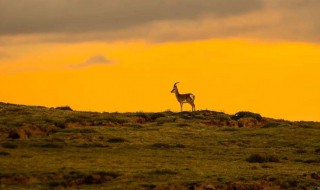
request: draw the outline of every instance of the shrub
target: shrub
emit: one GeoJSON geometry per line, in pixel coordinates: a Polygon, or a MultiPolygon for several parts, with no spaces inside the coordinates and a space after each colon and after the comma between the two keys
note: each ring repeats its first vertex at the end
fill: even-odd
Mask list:
{"type": "Polygon", "coordinates": [[[2,146],[3,148],[14,149],[18,148],[18,145],[11,143],[3,143],[2,146]]]}
{"type": "Polygon", "coordinates": [[[307,153],[307,150],[300,148],[296,150],[296,153],[300,154],[307,153]]]}
{"type": "Polygon", "coordinates": [[[271,122],[266,124],[262,127],[265,128],[270,128],[277,127],[281,125],[281,123],[275,122],[271,122]]]}
{"type": "Polygon", "coordinates": [[[159,169],[161,170],[157,170],[150,172],[150,174],[165,175],[172,175],[179,174],[177,172],[169,169],[159,169]]]}
{"type": "Polygon", "coordinates": [[[54,123],[54,127],[55,126],[59,128],[62,129],[66,128],[66,124],[65,121],[55,121],[54,123]]]}
{"type": "Polygon", "coordinates": [[[159,148],[164,149],[172,147],[168,144],[162,143],[155,143],[151,146],[154,148],[159,148]]]}
{"type": "Polygon", "coordinates": [[[177,127],[185,127],[190,126],[190,124],[184,123],[179,123],[178,122],[177,127]]]}
{"type": "Polygon", "coordinates": [[[176,122],[176,117],[161,117],[163,118],[159,118],[156,120],[157,124],[157,125],[161,125],[165,123],[172,123],[176,122]]]}
{"type": "Polygon", "coordinates": [[[21,129],[14,129],[10,131],[8,135],[8,138],[11,139],[24,139],[28,138],[28,137],[25,131],[21,129]]]}
{"type": "Polygon", "coordinates": [[[110,139],[106,142],[113,143],[122,143],[128,141],[122,138],[112,138],[110,139]]]}
{"type": "Polygon", "coordinates": [[[68,133],[97,133],[97,131],[93,129],[87,128],[81,128],[79,129],[71,129],[63,130],[63,132],[68,133]]]}
{"type": "Polygon", "coordinates": [[[71,171],[71,172],[64,174],[63,173],[62,179],[48,183],[52,187],[56,187],[60,186],[61,187],[68,188],[68,189],[73,186],[87,185],[96,184],[101,184],[121,176],[120,174],[113,172],[102,172],[86,173],[75,171],[71,171]]]}
{"type": "Polygon", "coordinates": [[[152,148],[164,149],[175,148],[185,148],[187,147],[183,144],[177,144],[173,145],[162,143],[154,143],[153,145],[152,143],[152,148]]]}
{"type": "Polygon", "coordinates": [[[112,178],[116,178],[122,175],[120,174],[115,172],[107,171],[98,171],[100,172],[96,172],[96,174],[106,176],[111,176],[112,178]]]}
{"type": "Polygon", "coordinates": [[[136,114],[136,116],[144,119],[145,121],[150,122],[151,120],[150,115],[142,112],[140,112],[136,114]]]}
{"type": "Polygon", "coordinates": [[[63,148],[64,147],[63,144],[53,143],[49,143],[45,144],[39,145],[39,147],[44,148],[63,148]]]}
{"type": "Polygon", "coordinates": [[[128,120],[127,119],[119,118],[106,118],[105,120],[108,122],[114,123],[122,125],[123,124],[128,123],[128,120]]]}
{"type": "Polygon", "coordinates": [[[141,113],[137,113],[136,116],[142,118],[147,122],[153,122],[159,118],[167,116],[165,114],[161,113],[153,113],[151,114],[140,112],[141,113]]]}
{"type": "Polygon", "coordinates": [[[320,159],[317,160],[313,159],[309,159],[307,160],[301,160],[302,163],[312,164],[315,163],[320,163],[320,159]]]}
{"type": "Polygon", "coordinates": [[[195,115],[197,114],[193,112],[183,111],[176,114],[176,116],[177,114],[180,118],[188,120],[194,119],[198,116],[195,115]]]}
{"type": "Polygon", "coordinates": [[[232,127],[227,127],[222,129],[221,130],[221,131],[225,131],[230,132],[237,131],[240,129],[232,127]]]}
{"type": "Polygon", "coordinates": [[[288,189],[292,188],[296,189],[297,185],[298,187],[299,181],[296,179],[287,179],[287,180],[283,182],[280,184],[280,188],[284,189],[288,189]]]}
{"type": "Polygon", "coordinates": [[[161,117],[165,117],[165,114],[161,113],[154,113],[150,115],[151,120],[154,121],[157,119],[161,117]]]}
{"type": "Polygon", "coordinates": [[[61,107],[57,107],[54,109],[60,110],[69,111],[73,111],[73,109],[71,107],[67,106],[59,106],[61,107]]]}
{"type": "Polygon", "coordinates": [[[258,121],[262,121],[262,116],[259,114],[247,111],[241,111],[237,113],[231,117],[232,119],[237,120],[241,118],[245,118],[249,117],[254,118],[258,121]]]}
{"type": "Polygon", "coordinates": [[[278,157],[274,155],[260,154],[253,154],[249,156],[246,160],[248,162],[253,163],[257,163],[272,162],[280,162],[279,158],[278,157]]]}
{"type": "Polygon", "coordinates": [[[105,144],[99,143],[84,143],[82,144],[76,145],[76,147],[81,148],[107,148],[111,146],[105,144]]]}
{"type": "Polygon", "coordinates": [[[231,120],[230,116],[227,115],[222,113],[217,113],[214,117],[214,118],[219,120],[220,121],[230,121],[231,120]]]}
{"type": "Polygon", "coordinates": [[[0,151],[0,156],[9,156],[11,154],[9,153],[4,151],[0,151]]]}
{"type": "Polygon", "coordinates": [[[124,126],[134,128],[140,129],[138,128],[144,128],[142,125],[138,124],[129,123],[124,125],[124,126]]]}
{"type": "Polygon", "coordinates": [[[175,147],[178,148],[185,148],[187,147],[183,144],[176,144],[175,147]]]}

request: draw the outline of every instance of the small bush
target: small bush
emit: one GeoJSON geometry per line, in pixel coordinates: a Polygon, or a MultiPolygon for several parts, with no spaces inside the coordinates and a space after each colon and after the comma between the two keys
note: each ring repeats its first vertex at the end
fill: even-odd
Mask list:
{"type": "Polygon", "coordinates": [[[320,127],[320,122],[306,121],[300,121],[298,122],[294,122],[295,125],[299,127],[306,128],[313,128],[317,127],[316,128],[320,127]]]}
{"type": "MultiPolygon", "coordinates": [[[[303,163],[311,164],[320,163],[320,159],[316,160],[312,159],[307,159],[309,160],[297,160],[303,163]]],[[[296,159],[295,161],[297,161],[296,159]]]]}
{"type": "Polygon", "coordinates": [[[140,112],[136,114],[136,116],[144,119],[145,121],[150,122],[151,122],[151,118],[150,115],[142,112],[140,112]]]}
{"type": "Polygon", "coordinates": [[[104,119],[107,121],[105,122],[109,122],[119,124],[121,125],[129,122],[128,121],[127,119],[119,118],[113,118],[112,117],[104,119]]]}
{"type": "Polygon", "coordinates": [[[179,174],[177,172],[169,169],[159,169],[161,170],[157,170],[150,172],[150,174],[165,175],[172,175],[179,174]]]}
{"type": "Polygon", "coordinates": [[[304,149],[300,148],[301,149],[297,149],[296,152],[296,153],[301,154],[306,153],[308,152],[304,149]]]}
{"type": "Polygon", "coordinates": [[[158,118],[156,121],[159,126],[166,123],[174,123],[176,121],[176,117],[161,117],[163,118],[158,118]]]}
{"type": "Polygon", "coordinates": [[[139,112],[141,113],[137,113],[136,116],[142,118],[147,122],[153,122],[159,118],[167,116],[166,115],[162,113],[147,113],[139,112]]]}
{"type": "Polygon", "coordinates": [[[120,174],[115,172],[107,171],[101,171],[94,173],[99,175],[106,176],[111,176],[112,178],[116,178],[122,175],[120,174]]]}
{"type": "Polygon", "coordinates": [[[164,149],[172,147],[168,144],[162,143],[156,143],[151,146],[154,148],[159,148],[164,149]]]}
{"type": "Polygon", "coordinates": [[[185,148],[187,147],[183,144],[176,144],[175,147],[178,148],[185,148]]]}
{"type": "Polygon", "coordinates": [[[60,110],[69,111],[73,111],[73,109],[71,107],[67,106],[59,106],[61,107],[57,107],[54,109],[60,110]]]}
{"type": "Polygon", "coordinates": [[[153,145],[152,143],[152,148],[164,149],[175,148],[186,148],[186,146],[182,144],[177,144],[173,145],[162,143],[154,143],[153,145]]]}
{"type": "Polygon", "coordinates": [[[35,144],[36,147],[47,148],[63,148],[64,147],[63,144],[53,143],[46,143],[48,144],[36,145],[35,144]]]}
{"type": "Polygon", "coordinates": [[[4,151],[0,151],[0,156],[9,156],[11,154],[9,153],[4,151]]]}
{"type": "Polygon", "coordinates": [[[258,163],[273,162],[280,162],[279,158],[278,157],[274,155],[260,154],[253,154],[249,156],[246,160],[247,162],[254,163],[258,163]]]}
{"type": "Polygon", "coordinates": [[[231,132],[240,130],[237,128],[231,127],[227,127],[220,130],[222,131],[226,131],[231,132]]]}
{"type": "Polygon", "coordinates": [[[179,123],[178,122],[177,127],[185,127],[190,126],[190,124],[184,123],[179,123]]]}
{"type": "Polygon", "coordinates": [[[122,138],[112,138],[110,139],[106,142],[113,143],[122,143],[128,141],[122,138]]]}
{"type": "Polygon", "coordinates": [[[264,163],[261,167],[266,169],[270,168],[274,168],[272,166],[265,164],[264,163]]]}
{"type": "Polygon", "coordinates": [[[138,129],[143,128],[144,128],[142,125],[138,124],[127,123],[129,124],[125,124],[124,126],[138,129]]]}
{"type": "Polygon", "coordinates": [[[76,147],[83,148],[107,148],[111,146],[105,144],[99,143],[82,143],[84,144],[80,144],[76,145],[76,147]]]}
{"type": "Polygon", "coordinates": [[[315,153],[320,154],[320,148],[316,148],[315,151],[315,153]]]}
{"type": "Polygon", "coordinates": [[[234,120],[239,120],[241,118],[247,118],[249,117],[254,118],[258,121],[262,121],[262,116],[259,114],[247,111],[241,111],[237,113],[231,117],[234,120]]]}
{"type": "Polygon", "coordinates": [[[97,133],[97,131],[93,129],[87,128],[82,128],[78,129],[71,129],[63,130],[64,133],[97,133]]]}
{"type": "Polygon", "coordinates": [[[272,128],[277,127],[281,125],[281,123],[273,122],[271,122],[266,124],[262,127],[265,128],[272,128]]]}
{"type": "Polygon", "coordinates": [[[196,112],[181,111],[183,112],[178,112],[176,115],[181,118],[186,120],[197,119],[204,119],[204,117],[197,116],[196,112]]]}
{"type": "Polygon", "coordinates": [[[67,173],[62,176],[63,178],[56,181],[53,181],[48,184],[52,187],[56,187],[60,186],[65,188],[69,188],[75,186],[88,185],[97,184],[101,184],[121,176],[120,174],[112,172],[103,172],[85,173],[76,171],[72,171],[68,173],[67,173]]]}
{"type": "Polygon", "coordinates": [[[231,120],[230,116],[227,115],[223,113],[219,113],[215,115],[214,118],[214,119],[218,119],[220,121],[230,121],[231,120]]]}
{"type": "Polygon", "coordinates": [[[14,149],[18,148],[18,145],[11,143],[3,143],[2,146],[3,148],[14,149]]]}
{"type": "Polygon", "coordinates": [[[52,123],[55,124],[53,125],[59,128],[62,129],[66,128],[66,124],[65,121],[56,121],[52,123]]]}
{"type": "Polygon", "coordinates": [[[296,179],[287,179],[287,180],[281,183],[280,186],[281,188],[285,189],[294,188],[298,187],[299,181],[296,179]]]}
{"type": "Polygon", "coordinates": [[[150,117],[152,121],[154,121],[159,118],[164,117],[165,117],[165,114],[161,113],[153,113],[153,115],[152,113],[150,117]]]}

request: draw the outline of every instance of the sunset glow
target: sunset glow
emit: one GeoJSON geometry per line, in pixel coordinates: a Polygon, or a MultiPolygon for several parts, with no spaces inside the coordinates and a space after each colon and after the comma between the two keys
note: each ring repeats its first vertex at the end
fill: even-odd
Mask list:
{"type": "MultiPolygon", "coordinates": [[[[232,114],[238,111],[245,110],[259,113],[264,116],[294,120],[315,120],[320,121],[320,80],[319,76],[320,66],[320,45],[316,39],[296,39],[291,37],[289,29],[283,31],[289,32],[280,36],[275,36],[276,30],[268,39],[261,36],[268,36],[268,32],[252,31],[242,35],[219,35],[228,31],[221,31],[217,34],[212,36],[203,33],[206,28],[204,23],[225,23],[221,26],[229,27],[230,23],[236,22],[240,25],[239,18],[253,18],[247,23],[255,23],[253,17],[264,12],[255,11],[244,15],[235,15],[217,20],[203,19],[200,24],[199,31],[189,31],[193,34],[188,34],[188,28],[194,21],[183,21],[173,29],[171,24],[163,21],[155,23],[146,37],[139,35],[129,37],[124,33],[125,29],[118,31],[105,31],[106,36],[114,36],[118,32],[120,37],[112,39],[92,39],[94,35],[99,36],[103,35],[103,31],[84,35],[78,34],[73,35],[64,31],[60,34],[45,34],[41,31],[31,35],[27,33],[13,34],[3,32],[0,36],[0,78],[1,82],[0,101],[20,104],[35,105],[40,105],[52,107],[68,105],[77,110],[116,112],[134,112],[139,111],[150,112],[170,110],[179,111],[180,107],[174,96],[170,92],[174,83],[180,81],[179,88],[181,93],[193,92],[196,97],[195,101],[197,110],[207,109],[226,112],[232,114]],[[167,32],[170,37],[159,39],[167,32]],[[77,38],[66,41],[69,35],[77,38]],[[185,27],[187,33],[178,33],[185,27]],[[199,32],[200,38],[192,38],[199,32]],[[180,38],[173,37],[175,32],[180,38]],[[88,40],[78,40],[83,37],[88,40]]],[[[275,12],[266,22],[281,19],[275,12]]],[[[184,110],[191,110],[190,105],[184,105],[184,110]]],[[[133,32],[144,32],[134,27],[133,32]]],[[[248,30],[251,28],[243,21],[248,30]]]]}

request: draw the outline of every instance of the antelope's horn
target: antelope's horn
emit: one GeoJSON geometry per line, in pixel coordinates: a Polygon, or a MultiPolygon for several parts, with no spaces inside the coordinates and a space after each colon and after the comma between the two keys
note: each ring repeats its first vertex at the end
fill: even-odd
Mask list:
{"type": "Polygon", "coordinates": [[[177,82],[173,85],[175,86],[180,82],[177,82]]]}

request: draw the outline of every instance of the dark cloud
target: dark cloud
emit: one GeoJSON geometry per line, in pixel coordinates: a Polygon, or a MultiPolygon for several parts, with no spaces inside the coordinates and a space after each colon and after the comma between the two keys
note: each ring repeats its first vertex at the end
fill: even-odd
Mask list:
{"type": "Polygon", "coordinates": [[[306,41],[320,43],[320,0],[294,0],[286,1],[264,0],[117,0],[56,0],[52,1],[44,0],[30,0],[26,1],[16,0],[0,0],[0,45],[4,44],[46,42],[104,41],[109,40],[144,39],[157,42],[206,39],[211,38],[248,38],[268,40],[306,41]]]}
{"type": "Polygon", "coordinates": [[[204,16],[210,15],[218,17],[224,17],[236,15],[256,10],[261,8],[262,4],[261,0],[174,0],[89,0],[56,0],[52,1],[44,0],[30,0],[26,1],[16,0],[0,0],[0,34],[4,35],[32,33],[80,33],[96,31],[109,31],[123,29],[128,29],[149,23],[158,21],[183,20],[192,20],[204,16]]]}

